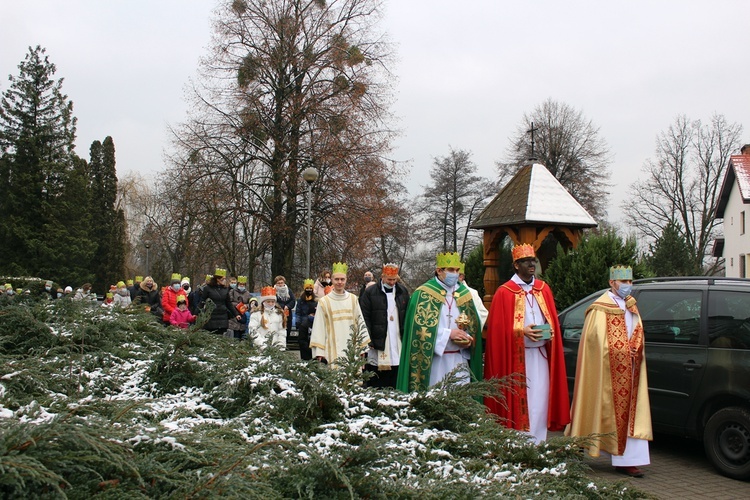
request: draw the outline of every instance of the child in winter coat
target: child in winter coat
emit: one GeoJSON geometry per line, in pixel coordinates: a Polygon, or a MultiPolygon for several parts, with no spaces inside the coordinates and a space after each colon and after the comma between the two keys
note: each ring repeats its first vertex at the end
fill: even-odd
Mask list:
{"type": "Polygon", "coordinates": [[[170,324],[179,328],[187,329],[190,323],[194,323],[197,317],[188,310],[186,299],[184,295],[177,295],[176,302],[177,307],[172,312],[170,318],[170,324]]]}
{"type": "Polygon", "coordinates": [[[253,337],[255,345],[261,347],[265,346],[269,342],[278,347],[282,350],[286,350],[286,318],[281,310],[276,304],[276,291],[274,287],[264,287],[261,292],[261,307],[250,315],[248,329],[248,335],[253,337]]]}

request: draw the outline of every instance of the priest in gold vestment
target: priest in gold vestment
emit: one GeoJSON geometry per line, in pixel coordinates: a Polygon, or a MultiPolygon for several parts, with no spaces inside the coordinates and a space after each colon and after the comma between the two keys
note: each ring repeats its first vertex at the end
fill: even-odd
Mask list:
{"type": "Polygon", "coordinates": [[[579,347],[570,424],[564,433],[568,436],[586,436],[596,434],[587,450],[590,456],[598,457],[602,451],[611,455],[612,464],[618,471],[633,477],[643,477],[643,472],[637,467],[650,464],[648,441],[652,440],[652,432],[644,350],[644,331],[635,300],[630,294],[632,285],[632,268],[617,266],[610,269],[610,288],[587,309],[579,347]]]}

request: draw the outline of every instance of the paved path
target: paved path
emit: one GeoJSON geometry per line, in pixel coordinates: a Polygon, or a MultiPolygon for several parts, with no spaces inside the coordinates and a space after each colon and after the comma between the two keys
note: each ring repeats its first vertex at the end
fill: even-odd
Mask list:
{"type": "Polygon", "coordinates": [[[591,476],[613,480],[625,480],[637,488],[661,499],[746,499],[750,498],[750,481],[737,481],[721,475],[712,467],[705,456],[701,443],[684,438],[656,435],[650,447],[651,465],[642,467],[645,477],[641,478],[630,478],[614,471],[609,460],[602,458],[594,459],[587,456],[586,461],[592,468],[591,476]]]}

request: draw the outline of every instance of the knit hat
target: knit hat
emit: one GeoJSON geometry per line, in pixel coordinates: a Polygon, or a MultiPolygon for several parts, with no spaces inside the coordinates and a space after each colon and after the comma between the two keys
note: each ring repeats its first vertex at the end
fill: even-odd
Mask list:
{"type": "Polygon", "coordinates": [[[64,290],[65,293],[72,293],[73,291],[72,287],[70,286],[66,286],[64,290]]]}
{"type": "Polygon", "coordinates": [[[181,284],[186,284],[184,283],[190,284],[190,278],[187,276],[183,276],[181,280],[181,284]]]}

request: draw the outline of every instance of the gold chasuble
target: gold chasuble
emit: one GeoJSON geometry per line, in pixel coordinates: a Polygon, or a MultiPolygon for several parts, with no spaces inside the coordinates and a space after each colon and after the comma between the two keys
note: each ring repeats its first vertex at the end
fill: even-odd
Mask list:
{"type": "Polygon", "coordinates": [[[632,336],[628,339],[624,312],[606,292],[587,309],[579,348],[571,415],[571,423],[564,433],[568,436],[587,436],[594,433],[604,435],[593,441],[587,452],[597,458],[602,450],[614,455],[623,455],[627,437],[648,440],[652,440],[652,432],[644,347],[644,335],[642,323],[634,299],[629,296],[626,301],[626,308],[634,314],[635,323],[632,336]],[[637,349],[635,360],[631,355],[631,348],[637,349]]]}
{"type": "MultiPolygon", "coordinates": [[[[432,278],[412,293],[406,315],[399,371],[396,388],[404,392],[409,392],[427,389],[429,384],[439,321],[442,308],[446,301],[446,290],[438,283],[437,278],[432,278]]],[[[458,308],[458,314],[465,313],[469,319],[469,325],[465,330],[476,340],[471,350],[469,368],[476,380],[482,380],[482,342],[480,321],[470,290],[464,284],[460,284],[453,293],[455,302],[458,308]]]]}

